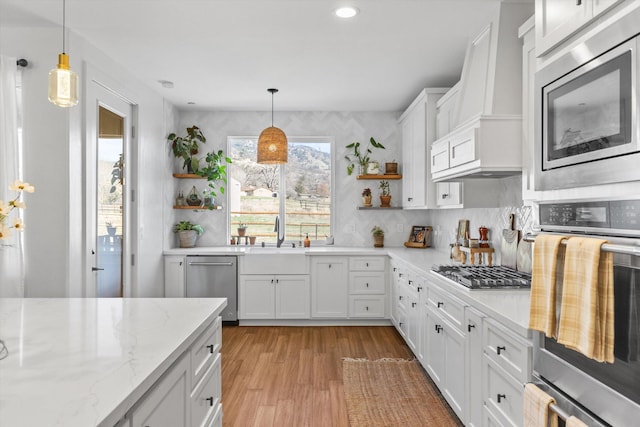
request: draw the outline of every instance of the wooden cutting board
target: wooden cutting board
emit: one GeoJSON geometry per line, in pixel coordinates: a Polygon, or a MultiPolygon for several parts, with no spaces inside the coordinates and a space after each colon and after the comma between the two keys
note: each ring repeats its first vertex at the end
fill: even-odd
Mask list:
{"type": "Polygon", "coordinates": [[[501,247],[501,265],[509,268],[516,269],[517,265],[517,253],[520,231],[515,229],[515,214],[509,214],[509,229],[504,229],[502,232],[501,247]]]}
{"type": "Polygon", "coordinates": [[[521,239],[518,245],[517,254],[517,270],[527,273],[532,273],[532,242],[527,242],[523,239],[521,239]]]}

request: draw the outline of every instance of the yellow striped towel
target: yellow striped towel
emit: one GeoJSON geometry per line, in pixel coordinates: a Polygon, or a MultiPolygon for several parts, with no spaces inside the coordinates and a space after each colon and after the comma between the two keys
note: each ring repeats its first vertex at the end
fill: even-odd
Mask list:
{"type": "Polygon", "coordinates": [[[558,332],[558,342],[587,356],[600,362],[605,361],[613,364],[614,358],[614,306],[613,283],[613,255],[608,252],[601,252],[601,246],[607,240],[579,237],[573,237],[568,241],[566,250],[561,310],[558,332]]]}
{"type": "Polygon", "coordinates": [[[558,424],[557,415],[548,409],[551,403],[555,403],[555,399],[547,394],[534,384],[530,383],[525,385],[523,407],[523,427],[547,427],[549,418],[551,415],[549,427],[557,427],[558,424]]]}
{"type": "Polygon", "coordinates": [[[529,328],[545,333],[548,337],[556,337],[556,272],[560,242],[565,236],[552,235],[546,234],[541,234],[536,237],[534,248],[532,272],[532,279],[530,299],[530,307],[529,328]]]}
{"type": "Polygon", "coordinates": [[[566,427],[589,427],[585,423],[576,417],[574,416],[570,416],[566,421],[566,427]]]}

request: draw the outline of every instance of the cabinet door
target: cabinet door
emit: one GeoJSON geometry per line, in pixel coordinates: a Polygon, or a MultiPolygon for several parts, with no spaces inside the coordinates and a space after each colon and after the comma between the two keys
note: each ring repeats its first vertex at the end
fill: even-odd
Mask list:
{"type": "Polygon", "coordinates": [[[185,258],[182,256],[164,256],[164,263],[165,287],[165,297],[170,298],[180,298],[185,297],[185,258]]]}
{"type": "MultiPolygon", "coordinates": [[[[445,384],[444,395],[447,400],[454,411],[463,422],[465,421],[466,395],[466,388],[467,378],[465,370],[465,335],[459,330],[445,321],[442,332],[444,336],[445,384]]],[[[474,374],[479,375],[480,371],[474,374]]],[[[473,373],[468,374],[473,376],[473,373]]]]}
{"type": "Polygon", "coordinates": [[[482,424],[482,408],[483,404],[482,393],[482,384],[481,380],[483,347],[482,340],[482,321],[484,316],[479,312],[469,307],[465,307],[465,326],[467,334],[466,344],[467,358],[467,362],[465,371],[467,372],[467,413],[466,417],[468,426],[473,427],[480,427],[482,424]]]}
{"type": "Polygon", "coordinates": [[[461,132],[451,139],[449,145],[449,151],[450,155],[449,164],[451,168],[476,160],[476,151],[477,129],[474,128],[467,131],[461,132]]]}
{"type": "Polygon", "coordinates": [[[308,276],[304,275],[280,275],[275,277],[276,300],[275,304],[275,316],[279,319],[308,319],[310,316],[310,286],[308,276]]]}
{"type": "Polygon", "coordinates": [[[192,427],[198,427],[207,425],[207,422],[213,418],[220,404],[221,398],[221,356],[218,352],[214,361],[209,367],[203,378],[194,388],[191,401],[191,407],[192,427]]]}
{"type": "Polygon", "coordinates": [[[275,319],[275,277],[271,275],[241,275],[239,281],[239,311],[241,319],[275,319]]]}
{"type": "Polygon", "coordinates": [[[449,140],[440,140],[432,144],[431,151],[431,173],[442,171],[449,168],[449,140]]]}
{"type": "Polygon", "coordinates": [[[592,0],[583,0],[579,2],[566,0],[536,0],[535,11],[536,9],[536,50],[537,56],[541,56],[550,50],[578,30],[582,25],[587,23],[593,13],[593,5],[592,0]]]}
{"type": "Polygon", "coordinates": [[[312,299],[311,297],[312,308],[311,313],[312,317],[325,318],[347,318],[348,294],[348,263],[347,258],[329,257],[313,257],[312,262],[312,299]]]}
{"type": "Polygon", "coordinates": [[[403,194],[403,200],[402,205],[405,207],[409,207],[413,206],[414,189],[413,170],[412,151],[414,126],[413,125],[415,118],[412,113],[406,117],[402,123],[402,130],[403,174],[402,186],[403,194]]]}
{"type": "Polygon", "coordinates": [[[462,204],[461,196],[462,192],[462,183],[458,182],[444,182],[440,183],[437,183],[437,206],[442,207],[457,206],[462,204]]]}
{"type": "Polygon", "coordinates": [[[426,132],[426,102],[422,102],[416,106],[412,114],[412,125],[413,129],[410,154],[411,158],[411,166],[410,179],[412,182],[412,192],[410,196],[413,200],[409,201],[411,207],[424,207],[426,203],[426,167],[425,162],[427,161],[426,132]]]}
{"type": "Polygon", "coordinates": [[[441,391],[444,388],[445,362],[444,342],[443,321],[428,308],[426,319],[426,327],[425,336],[427,341],[426,362],[426,369],[429,374],[441,391]]]}
{"type": "Polygon", "coordinates": [[[188,374],[189,358],[183,355],[168,371],[148,392],[131,412],[131,427],[137,427],[186,426],[190,425],[189,385],[188,374]]]}

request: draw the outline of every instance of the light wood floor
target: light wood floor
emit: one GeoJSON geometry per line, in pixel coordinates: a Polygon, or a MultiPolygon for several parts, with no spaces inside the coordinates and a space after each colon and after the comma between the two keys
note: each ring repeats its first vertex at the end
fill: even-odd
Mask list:
{"type": "Polygon", "coordinates": [[[342,357],[363,358],[373,360],[384,358],[412,358],[413,354],[393,327],[242,327],[224,326],[222,333],[222,387],[223,421],[224,427],[239,426],[275,426],[282,427],[321,426],[349,426],[343,390],[342,369],[342,357]]]}

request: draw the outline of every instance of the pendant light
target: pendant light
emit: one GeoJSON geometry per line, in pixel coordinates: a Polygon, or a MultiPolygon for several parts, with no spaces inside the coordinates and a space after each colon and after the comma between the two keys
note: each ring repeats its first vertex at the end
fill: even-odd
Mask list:
{"type": "Polygon", "coordinates": [[[285,133],[280,129],[273,126],[273,100],[274,94],[278,92],[278,89],[271,88],[266,90],[272,94],[272,115],[271,126],[263,130],[260,135],[258,140],[257,157],[257,162],[263,164],[280,164],[287,163],[288,157],[288,142],[285,133]]]}
{"type": "Polygon", "coordinates": [[[49,73],[48,88],[48,100],[59,107],[70,107],[78,104],[78,86],[77,75],[74,71],[70,69],[68,56],[65,52],[66,30],[66,0],[63,0],[62,53],[58,55],[58,63],[57,68],[52,69],[49,73]]]}

